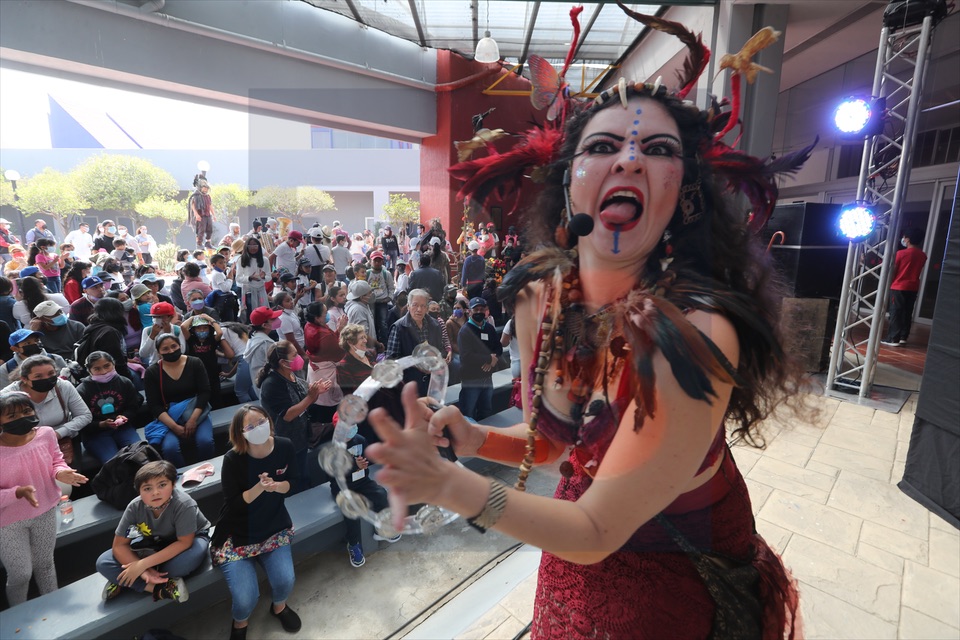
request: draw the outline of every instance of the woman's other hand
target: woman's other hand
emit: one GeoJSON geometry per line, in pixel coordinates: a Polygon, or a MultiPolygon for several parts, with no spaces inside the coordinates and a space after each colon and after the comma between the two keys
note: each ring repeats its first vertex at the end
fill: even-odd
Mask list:
{"type": "Polygon", "coordinates": [[[458,457],[474,456],[482,445],[486,436],[485,429],[467,421],[457,407],[447,406],[438,410],[430,417],[428,431],[434,439],[435,446],[440,447],[452,446],[458,457]],[[449,438],[443,434],[446,428],[449,438]]]}
{"type": "Polygon", "coordinates": [[[72,469],[66,469],[58,472],[55,476],[56,480],[60,481],[60,482],[74,486],[78,486],[84,484],[88,481],[87,477],[79,473],[72,469]]]}
{"type": "Polygon", "coordinates": [[[35,508],[39,507],[39,503],[36,497],[36,490],[34,486],[30,485],[23,486],[18,486],[15,492],[16,499],[25,499],[35,508]]]}

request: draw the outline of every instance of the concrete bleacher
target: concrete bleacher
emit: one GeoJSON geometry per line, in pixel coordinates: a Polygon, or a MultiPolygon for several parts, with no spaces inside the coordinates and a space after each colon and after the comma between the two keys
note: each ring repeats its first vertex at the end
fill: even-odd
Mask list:
{"type": "MultiPolygon", "coordinates": [[[[118,637],[139,634],[152,627],[169,625],[171,615],[178,618],[228,597],[228,591],[219,571],[207,564],[187,580],[190,597],[189,603],[177,605],[169,602],[154,603],[149,596],[127,593],[108,603],[103,603],[99,597],[105,581],[98,573],[88,573],[98,555],[110,545],[122,512],[92,496],[74,501],[74,523],[59,526],[56,547],[56,560],[62,583],[69,583],[50,594],[37,597],[0,614],[0,638],[118,637]],[[68,563],[88,568],[73,580],[60,569],[68,563]]],[[[289,498],[287,504],[296,529],[293,552],[297,558],[327,549],[343,541],[345,530],[342,515],[332,499],[328,485],[320,485],[289,498]]],[[[220,483],[222,455],[210,460],[216,472],[198,485],[182,488],[194,498],[211,521],[215,521],[222,499],[220,483]]],[[[494,373],[494,408],[506,408],[510,394],[511,380],[508,370],[494,373]]],[[[210,412],[215,435],[226,432],[239,404],[210,412]]],[[[508,426],[520,422],[522,417],[520,410],[512,407],[483,421],[493,426],[508,426]]],[[[365,554],[373,553],[378,545],[372,540],[373,526],[362,522],[362,540],[365,554]]],[[[451,385],[446,392],[445,404],[457,404],[461,385],[451,385]]],[[[201,463],[196,463],[178,470],[182,473],[201,463]]]]}

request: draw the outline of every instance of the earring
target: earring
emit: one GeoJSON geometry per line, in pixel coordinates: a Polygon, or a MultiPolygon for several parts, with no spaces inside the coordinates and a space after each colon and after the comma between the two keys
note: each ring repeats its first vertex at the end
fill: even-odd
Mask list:
{"type": "Polygon", "coordinates": [[[688,225],[697,221],[702,217],[705,207],[701,186],[701,181],[699,177],[695,183],[688,183],[681,186],[678,203],[678,207],[682,216],[682,225],[688,225]]]}
{"type": "Polygon", "coordinates": [[[673,250],[673,246],[670,242],[672,235],[671,230],[665,230],[660,243],[663,247],[663,256],[660,260],[661,271],[666,271],[672,262],[673,260],[672,254],[673,250]]]}

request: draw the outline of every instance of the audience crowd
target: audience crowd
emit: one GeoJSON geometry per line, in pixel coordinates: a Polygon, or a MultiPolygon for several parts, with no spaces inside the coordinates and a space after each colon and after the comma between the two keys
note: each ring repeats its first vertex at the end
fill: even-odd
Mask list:
{"type": "MultiPolygon", "coordinates": [[[[299,629],[300,621],[285,603],[294,579],[288,550],[292,532],[282,499],[321,481],[308,467],[308,451],[331,438],[338,402],[358,387],[379,360],[407,356],[423,342],[438,348],[450,365],[450,384],[462,382],[461,403],[465,415],[478,420],[491,413],[492,377],[511,338],[495,294],[500,277],[521,258],[512,227],[502,247],[492,224],[452,246],[438,221],[395,234],[390,226],[350,235],[338,222],[282,233],[272,217],[243,233],[235,222],[217,247],[179,251],[172,273],[158,270],[155,242],[143,226],[133,233],[110,219],[99,223],[93,236],[89,224],[81,222],[60,244],[41,219],[20,241],[1,218],[0,343],[0,561],[7,573],[6,597],[11,606],[25,600],[31,575],[44,594],[56,588],[53,545],[58,500],[88,479],[77,470],[85,450],[99,468],[127,447],[146,439],[164,459],[142,467],[135,480],[137,496],[123,515],[113,545],[99,558],[96,569],[108,579],[102,596],[109,601],[126,588],[176,600],[186,599],[185,578],[208,552],[226,576],[234,603],[233,637],[242,638],[258,595],[253,559],[265,568],[273,590],[273,613],[287,630],[299,629]],[[211,409],[253,402],[237,411],[229,435],[231,449],[223,462],[224,524],[210,540],[210,525],[193,500],[176,486],[176,468],[216,456],[211,409]],[[165,509],[176,515],[162,521],[165,509]]],[[[357,461],[348,486],[368,497],[376,510],[386,507],[386,493],[369,475],[362,449],[377,436],[365,421],[349,447],[357,461]]],[[[379,391],[369,403],[402,418],[399,388],[379,391]]],[[[347,550],[353,567],[364,563],[357,521],[348,528],[347,550]]],[[[429,376],[410,368],[404,375],[425,393],[429,376]]],[[[519,362],[511,362],[514,377],[519,378],[519,362]]]]}

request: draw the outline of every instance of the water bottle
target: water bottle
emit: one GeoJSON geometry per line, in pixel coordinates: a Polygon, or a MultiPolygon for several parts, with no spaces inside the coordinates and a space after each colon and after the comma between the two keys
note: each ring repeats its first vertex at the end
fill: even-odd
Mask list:
{"type": "Polygon", "coordinates": [[[62,524],[70,524],[74,519],[73,504],[68,496],[65,495],[60,498],[59,508],[61,517],[62,524]]]}

